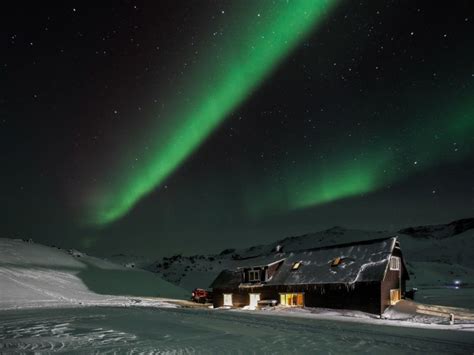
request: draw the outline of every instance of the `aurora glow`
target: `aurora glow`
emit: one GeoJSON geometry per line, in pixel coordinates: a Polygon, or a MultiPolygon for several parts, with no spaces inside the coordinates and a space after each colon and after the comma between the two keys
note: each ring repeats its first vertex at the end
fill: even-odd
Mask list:
{"type": "Polygon", "coordinates": [[[287,169],[281,184],[273,182],[268,179],[251,192],[247,198],[247,209],[252,217],[259,217],[312,207],[346,198],[373,192],[430,168],[445,163],[460,161],[472,155],[474,151],[469,141],[474,135],[474,101],[468,98],[464,102],[456,104],[452,101],[450,107],[444,107],[442,101],[431,106],[438,107],[436,111],[430,106],[421,108],[432,113],[424,124],[412,124],[405,129],[409,133],[402,139],[390,133],[389,129],[385,132],[381,132],[383,145],[375,145],[361,150],[358,146],[349,146],[341,140],[339,151],[326,164],[307,157],[302,159],[302,163],[294,165],[287,169]]]}
{"type": "MultiPolygon", "coordinates": [[[[182,97],[190,99],[186,100],[176,97],[170,97],[170,102],[174,102],[174,107],[168,110],[169,125],[148,128],[155,144],[143,158],[130,170],[131,153],[118,164],[118,168],[108,173],[107,182],[89,192],[89,199],[84,207],[87,223],[95,225],[103,225],[114,221],[128,213],[139,200],[160,185],[208,136],[227,116],[231,111],[244,101],[306,35],[311,32],[336,2],[331,0],[293,0],[274,4],[266,3],[259,12],[253,12],[252,7],[245,13],[240,14],[226,34],[226,44],[201,49],[205,54],[204,64],[197,68],[184,85],[182,97]]],[[[133,150],[137,152],[143,152],[142,144],[135,142],[137,145],[133,150]]]]}

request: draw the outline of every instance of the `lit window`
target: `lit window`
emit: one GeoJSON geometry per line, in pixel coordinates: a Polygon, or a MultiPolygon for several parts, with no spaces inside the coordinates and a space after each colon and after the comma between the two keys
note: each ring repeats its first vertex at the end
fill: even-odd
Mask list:
{"type": "Polygon", "coordinates": [[[286,306],[304,306],[304,294],[302,293],[280,293],[280,304],[286,306]]]}
{"type": "Polygon", "coordinates": [[[249,281],[251,282],[256,281],[260,281],[260,271],[258,270],[250,270],[249,273],[249,281]]]}
{"type": "Polygon", "coordinates": [[[331,266],[337,266],[341,263],[342,259],[341,257],[337,257],[333,259],[331,263],[331,266]]]}
{"type": "Polygon", "coordinates": [[[400,258],[395,256],[392,256],[390,260],[390,270],[400,270],[400,258]]]}
{"type": "Polygon", "coordinates": [[[400,296],[400,289],[391,289],[390,292],[390,304],[393,305],[400,301],[401,297],[400,296]]]}
{"type": "Polygon", "coordinates": [[[296,262],[292,265],[292,270],[298,270],[301,265],[302,262],[300,261],[296,262]]]}

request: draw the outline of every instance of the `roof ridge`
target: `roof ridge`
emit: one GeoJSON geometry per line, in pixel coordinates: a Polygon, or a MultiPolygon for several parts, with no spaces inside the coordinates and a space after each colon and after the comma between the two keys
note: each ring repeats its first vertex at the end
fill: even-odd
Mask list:
{"type": "Polygon", "coordinates": [[[398,236],[391,236],[393,237],[388,237],[373,239],[363,240],[361,241],[349,242],[338,244],[334,244],[326,246],[310,248],[299,249],[284,253],[292,253],[310,251],[322,250],[329,249],[345,247],[356,245],[363,245],[376,243],[396,238],[398,238],[398,236]]]}

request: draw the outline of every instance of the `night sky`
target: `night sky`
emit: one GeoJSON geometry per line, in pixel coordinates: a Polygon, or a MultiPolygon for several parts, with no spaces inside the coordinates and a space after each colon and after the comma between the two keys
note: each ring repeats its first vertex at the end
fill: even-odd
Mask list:
{"type": "Polygon", "coordinates": [[[152,256],[201,253],[265,243],[287,236],[312,232],[337,225],[352,228],[390,230],[413,225],[443,223],[474,215],[474,5],[471,0],[441,3],[430,1],[394,1],[264,0],[256,1],[107,1],[89,3],[82,1],[18,3],[16,7],[2,5],[0,28],[0,136],[2,172],[0,183],[0,236],[30,238],[38,242],[76,248],[104,256],[120,252],[152,256]]]}

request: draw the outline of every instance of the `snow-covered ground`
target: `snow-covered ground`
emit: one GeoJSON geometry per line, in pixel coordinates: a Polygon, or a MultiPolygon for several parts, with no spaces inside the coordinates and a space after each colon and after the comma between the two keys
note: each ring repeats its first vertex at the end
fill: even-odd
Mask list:
{"type": "MultiPolygon", "coordinates": [[[[161,279],[158,275],[142,270],[131,269],[89,256],[74,250],[68,251],[20,240],[0,238],[0,309],[84,305],[125,305],[138,303],[134,297],[148,296],[170,298],[188,298],[188,293],[179,287],[161,279]]],[[[147,300],[139,303],[144,305],[147,300]]]]}
{"type": "MultiPolygon", "coordinates": [[[[382,319],[360,312],[317,309],[293,309],[277,308],[259,311],[178,308],[175,298],[188,298],[188,292],[146,271],[129,268],[89,256],[75,250],[68,251],[19,240],[0,239],[0,353],[19,352],[42,352],[59,351],[69,353],[163,352],[178,353],[231,353],[252,351],[261,353],[316,352],[346,353],[369,352],[373,353],[388,352],[469,353],[474,350],[474,338],[469,330],[474,330],[471,322],[459,322],[449,326],[446,317],[438,317],[435,324],[425,324],[432,321],[423,317],[433,310],[423,309],[422,317],[414,312],[395,309],[385,315],[389,319],[382,319]]],[[[198,267],[202,261],[223,266],[217,260],[201,257],[194,260],[198,267]]],[[[228,258],[237,265],[241,259],[228,258]]]]}
{"type": "Polygon", "coordinates": [[[258,313],[218,310],[85,307],[72,309],[42,309],[0,312],[0,352],[41,352],[60,351],[66,353],[174,353],[178,354],[197,353],[353,353],[390,353],[465,354],[474,352],[474,338],[471,332],[433,329],[395,327],[382,324],[343,322],[331,319],[317,319],[309,317],[289,317],[284,314],[276,316],[258,313]]]}

